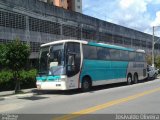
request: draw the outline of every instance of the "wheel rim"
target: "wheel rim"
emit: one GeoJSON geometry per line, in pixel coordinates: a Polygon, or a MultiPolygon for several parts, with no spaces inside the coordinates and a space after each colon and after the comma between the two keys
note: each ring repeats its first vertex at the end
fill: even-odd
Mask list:
{"type": "Polygon", "coordinates": [[[157,78],[157,74],[155,74],[155,78],[157,78]]]}
{"type": "Polygon", "coordinates": [[[138,79],[136,75],[135,74],[134,81],[136,84],[138,80],[138,79]]]}
{"type": "Polygon", "coordinates": [[[130,76],[129,76],[127,80],[128,84],[131,84],[132,80],[130,76]]]}
{"type": "Polygon", "coordinates": [[[83,86],[84,89],[89,89],[89,82],[88,81],[84,81],[83,86]]]}

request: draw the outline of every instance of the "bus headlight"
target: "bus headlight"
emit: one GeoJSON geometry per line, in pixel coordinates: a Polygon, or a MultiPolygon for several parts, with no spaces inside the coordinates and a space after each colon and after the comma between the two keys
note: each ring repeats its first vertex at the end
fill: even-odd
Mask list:
{"type": "Polygon", "coordinates": [[[61,76],[61,81],[65,81],[66,80],[66,76],[61,76]]]}
{"type": "Polygon", "coordinates": [[[65,81],[67,79],[65,78],[61,78],[61,81],[65,81]]]}

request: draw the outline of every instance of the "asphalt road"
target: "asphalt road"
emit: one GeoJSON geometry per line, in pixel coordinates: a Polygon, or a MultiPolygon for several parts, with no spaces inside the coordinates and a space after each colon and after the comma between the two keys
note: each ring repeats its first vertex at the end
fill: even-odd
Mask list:
{"type": "Polygon", "coordinates": [[[97,115],[112,114],[127,114],[125,113],[132,114],[160,114],[160,79],[149,81],[144,81],[137,84],[131,85],[125,85],[125,83],[108,85],[96,87],[91,91],[86,93],[82,93],[77,90],[71,91],[44,91],[34,94],[34,95],[30,93],[22,95],[0,98],[0,113],[24,114],[57,114],[56,117],[60,117],[60,119],[81,119],[79,118],[85,119],[89,117],[87,114],[95,116],[101,117],[97,115]],[[76,114],[74,116],[70,114],[76,114]]]}

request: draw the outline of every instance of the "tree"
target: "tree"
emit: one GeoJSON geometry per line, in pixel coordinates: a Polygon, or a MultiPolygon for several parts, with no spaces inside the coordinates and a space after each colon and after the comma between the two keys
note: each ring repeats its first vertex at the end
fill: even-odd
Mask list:
{"type": "Polygon", "coordinates": [[[3,66],[5,66],[6,61],[6,57],[7,49],[6,45],[2,44],[0,44],[0,64],[1,68],[3,66]]]}
{"type": "Polygon", "coordinates": [[[4,49],[0,52],[1,54],[0,55],[4,57],[3,58],[2,60],[0,57],[0,60],[6,67],[12,71],[15,82],[16,83],[15,88],[15,93],[19,92],[20,90],[20,71],[25,68],[27,62],[30,54],[30,48],[27,44],[23,44],[17,37],[14,41],[6,45],[5,50],[4,49]],[[2,51],[5,51],[4,55],[1,53],[1,52],[4,52],[2,51]]]}

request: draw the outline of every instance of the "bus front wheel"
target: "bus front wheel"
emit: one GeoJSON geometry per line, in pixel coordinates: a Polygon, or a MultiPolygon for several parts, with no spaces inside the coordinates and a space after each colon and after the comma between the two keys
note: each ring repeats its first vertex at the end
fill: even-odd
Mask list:
{"type": "Polygon", "coordinates": [[[83,92],[85,92],[90,91],[92,86],[91,81],[89,77],[84,77],[83,81],[82,82],[82,87],[81,87],[83,92]]]}

